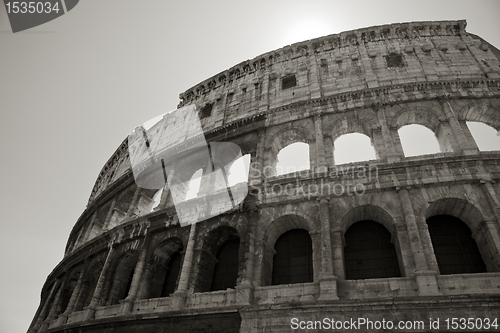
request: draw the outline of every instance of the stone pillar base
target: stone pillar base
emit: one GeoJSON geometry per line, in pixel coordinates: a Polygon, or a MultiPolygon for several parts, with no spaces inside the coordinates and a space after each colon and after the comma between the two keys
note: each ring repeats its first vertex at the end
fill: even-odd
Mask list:
{"type": "Polygon", "coordinates": [[[126,314],[131,313],[134,302],[134,299],[130,298],[131,299],[125,298],[127,299],[119,300],[120,306],[119,311],[118,309],[118,314],[122,315],[126,314]]]}
{"type": "Polygon", "coordinates": [[[333,275],[329,275],[331,276],[327,276],[319,278],[320,288],[320,297],[319,295],[318,301],[330,300],[330,301],[337,300],[339,299],[337,291],[337,277],[333,275]]]}
{"type": "Polygon", "coordinates": [[[436,272],[429,270],[415,272],[415,277],[419,292],[419,296],[430,296],[439,295],[443,294],[439,291],[436,272]]]}
{"type": "Polygon", "coordinates": [[[249,283],[243,283],[235,287],[236,293],[236,300],[237,304],[246,305],[250,305],[252,301],[254,288],[251,282],[247,282],[249,283]]]}
{"type": "Polygon", "coordinates": [[[94,319],[95,314],[96,310],[94,307],[92,307],[88,306],[90,307],[85,307],[83,311],[83,317],[82,321],[86,321],[94,319]]]}
{"type": "Polygon", "coordinates": [[[173,310],[180,310],[184,308],[185,306],[186,301],[187,293],[186,291],[179,291],[181,292],[176,292],[172,294],[170,294],[171,301],[171,305],[173,310]]]}
{"type": "Polygon", "coordinates": [[[69,315],[69,313],[63,313],[58,316],[56,326],[61,326],[65,324],[69,315]]]}

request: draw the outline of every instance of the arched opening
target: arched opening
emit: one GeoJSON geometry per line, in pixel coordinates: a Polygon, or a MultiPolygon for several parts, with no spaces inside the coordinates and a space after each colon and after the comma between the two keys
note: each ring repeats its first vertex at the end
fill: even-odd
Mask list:
{"type": "Polygon", "coordinates": [[[194,264],[194,271],[192,279],[194,285],[193,288],[194,292],[205,292],[230,288],[234,288],[237,283],[239,272],[239,263],[243,255],[239,248],[240,240],[238,232],[235,228],[225,225],[210,231],[199,246],[205,251],[198,251],[194,264]]]}
{"type": "Polygon", "coordinates": [[[91,269],[89,269],[86,273],[83,279],[82,284],[81,291],[78,297],[77,301],[75,305],[75,311],[79,311],[86,307],[90,305],[92,298],[96,288],[97,284],[102,268],[103,264],[101,262],[97,262],[91,269]]]}
{"type": "Polygon", "coordinates": [[[367,135],[360,133],[350,133],[339,136],[334,142],[334,160],[336,165],[345,164],[345,163],[365,161],[377,159],[377,155],[371,140],[367,135]]]}
{"type": "Polygon", "coordinates": [[[313,282],[313,267],[312,242],[308,231],[301,229],[293,229],[286,232],[279,237],[275,244],[275,254],[273,260],[272,285],[300,283],[313,282]]]}
{"type": "Polygon", "coordinates": [[[469,129],[480,151],[493,151],[500,150],[500,137],[497,131],[492,127],[484,123],[478,122],[466,122],[467,126],[469,129]]]}
{"type": "Polygon", "coordinates": [[[70,299],[75,288],[78,280],[78,274],[73,273],[70,279],[66,283],[61,295],[60,304],[58,310],[58,314],[65,312],[69,303],[70,299]]]}
{"type": "Polygon", "coordinates": [[[434,251],[440,272],[444,275],[451,274],[474,273],[486,272],[486,267],[476,243],[472,237],[471,231],[465,223],[456,217],[448,215],[438,215],[427,218],[427,223],[434,251]]]}
{"type": "Polygon", "coordinates": [[[200,189],[201,182],[203,171],[200,167],[193,175],[190,180],[188,184],[188,187],[186,193],[185,200],[196,198],[200,189]]]}
{"type": "Polygon", "coordinates": [[[237,282],[239,261],[238,259],[239,255],[239,247],[240,243],[239,239],[233,239],[224,243],[219,249],[216,256],[217,262],[215,265],[214,270],[211,287],[210,291],[224,290],[235,287],[237,282]]]}
{"type": "Polygon", "coordinates": [[[182,262],[182,256],[180,252],[175,252],[172,256],[167,267],[160,297],[167,297],[171,294],[175,292],[177,285],[178,278],[181,270],[182,262]]]}
{"type": "Polygon", "coordinates": [[[297,142],[291,144],[280,150],[276,158],[276,176],[283,175],[303,170],[310,170],[309,159],[309,144],[301,142],[297,142]]]}
{"type": "Polygon", "coordinates": [[[141,278],[141,282],[137,294],[137,299],[146,299],[163,297],[167,297],[176,290],[183,259],[183,247],[182,240],[175,237],[161,242],[154,250],[148,260],[141,278]]]}
{"type": "Polygon", "coordinates": [[[158,190],[154,195],[152,199],[153,203],[152,204],[151,211],[153,211],[158,208],[159,204],[160,206],[161,199],[164,189],[163,187],[162,189],[158,190]]]}
{"type": "Polygon", "coordinates": [[[405,157],[416,156],[420,155],[440,153],[441,151],[438,141],[435,134],[428,128],[424,126],[416,124],[412,124],[401,127],[398,132],[405,157]]]}
{"type": "Polygon", "coordinates": [[[354,223],[346,232],[344,236],[345,240],[344,256],[345,258],[346,278],[348,280],[397,277],[401,276],[398,260],[395,248],[391,241],[391,235],[385,227],[374,221],[367,220],[354,223]]]}
{"type": "Polygon", "coordinates": [[[112,285],[109,292],[106,304],[111,305],[118,304],[120,300],[125,299],[128,295],[132,281],[133,276],[138,257],[138,253],[135,251],[131,251],[131,252],[124,254],[119,261],[113,274],[109,275],[112,280],[112,285]]]}
{"type": "Polygon", "coordinates": [[[285,147],[278,152],[276,159],[276,175],[282,175],[292,173],[303,170],[310,170],[309,151],[309,145],[305,143],[301,142],[296,142],[285,147]]]}
{"type": "Polygon", "coordinates": [[[248,180],[250,161],[250,154],[247,154],[237,159],[231,164],[227,173],[228,179],[228,186],[231,187],[237,184],[244,183],[246,184],[248,180]]]}

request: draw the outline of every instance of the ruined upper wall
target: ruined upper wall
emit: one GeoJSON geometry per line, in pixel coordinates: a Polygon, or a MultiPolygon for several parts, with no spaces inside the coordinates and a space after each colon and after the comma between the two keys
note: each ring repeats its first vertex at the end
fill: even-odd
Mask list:
{"type": "Polygon", "coordinates": [[[200,83],[180,94],[180,106],[195,103],[198,107],[211,109],[210,115],[202,114],[205,119],[203,123],[205,129],[212,129],[264,111],[292,103],[367,89],[418,82],[426,82],[474,78],[498,78],[500,72],[499,61],[487,43],[468,35],[465,30],[466,22],[462,21],[447,21],[400,23],[360,29],[327,36],[290,45],[243,62],[200,83]],[[284,90],[283,80],[293,76],[296,80],[296,86],[284,90]]]}
{"type": "MultiPolygon", "coordinates": [[[[377,100],[378,91],[389,88],[400,87],[407,93],[419,84],[419,94],[426,90],[432,90],[435,82],[449,82],[454,83],[480,79],[500,78],[500,63],[496,49],[477,36],[468,34],[465,29],[466,21],[447,21],[400,23],[360,29],[327,36],[294,44],[259,56],[241,63],[200,83],[180,94],[180,106],[195,104],[198,108],[204,133],[216,131],[243,120],[293,104],[334,98],[333,105],[347,99],[346,105],[370,104],[377,100]]],[[[89,204],[102,192],[130,170],[126,139],[102,169],[89,200],[89,204]]],[[[159,123],[147,131],[158,131],[159,123]]]]}

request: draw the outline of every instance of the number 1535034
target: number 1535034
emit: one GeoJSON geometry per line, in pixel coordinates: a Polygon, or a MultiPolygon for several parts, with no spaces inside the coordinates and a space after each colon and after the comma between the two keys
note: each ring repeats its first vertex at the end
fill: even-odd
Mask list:
{"type": "Polygon", "coordinates": [[[51,12],[59,13],[60,8],[59,7],[59,3],[57,2],[53,4],[49,2],[37,1],[32,2],[9,2],[5,3],[8,14],[14,13],[15,14],[21,13],[22,14],[32,14],[39,13],[37,14],[46,13],[53,13],[51,12]]]}

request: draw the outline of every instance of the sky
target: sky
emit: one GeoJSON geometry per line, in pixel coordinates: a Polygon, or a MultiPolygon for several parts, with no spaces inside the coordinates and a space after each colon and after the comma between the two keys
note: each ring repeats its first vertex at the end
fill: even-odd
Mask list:
{"type": "Polygon", "coordinates": [[[3,216],[0,222],[0,333],[26,332],[39,304],[41,290],[47,276],[63,257],[66,241],[73,226],[84,210],[95,181],[102,167],[124,139],[136,126],[158,115],[175,109],[179,101],[178,95],[203,80],[248,59],[295,42],[358,28],[399,22],[467,19],[467,31],[479,35],[500,49],[500,1],[314,1],[177,1],[153,0],[144,1],[118,0],[82,0],[73,10],[53,21],[20,33],[12,34],[4,6],[0,6],[0,154],[0,208],[3,216]]]}

